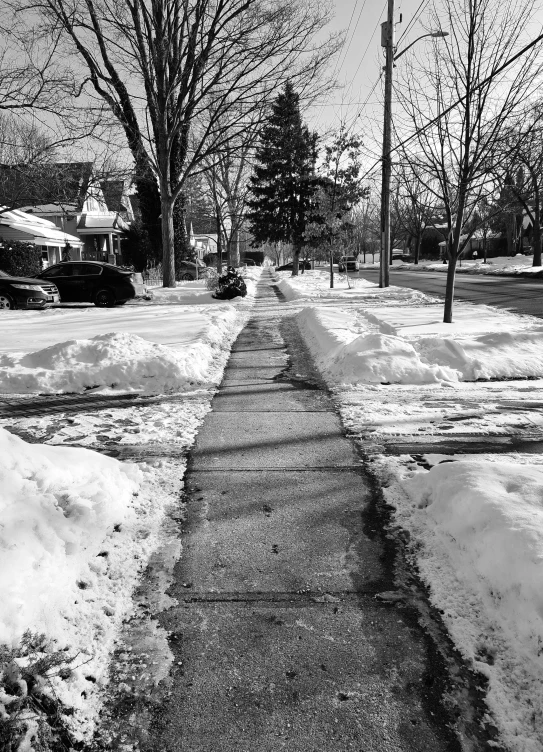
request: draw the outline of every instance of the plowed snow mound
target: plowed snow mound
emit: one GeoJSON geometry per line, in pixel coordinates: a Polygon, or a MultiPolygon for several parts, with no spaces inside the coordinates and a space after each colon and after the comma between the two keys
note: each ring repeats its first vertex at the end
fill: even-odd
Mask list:
{"type": "Polygon", "coordinates": [[[147,393],[159,393],[183,390],[206,382],[215,348],[209,343],[202,341],[193,343],[179,350],[151,342],[137,335],[124,332],[101,334],[91,339],[73,340],[59,343],[38,351],[22,355],[7,354],[0,357],[0,393],[23,393],[34,392],[45,393],[82,392],[90,388],[107,387],[143,391],[147,393]]]}

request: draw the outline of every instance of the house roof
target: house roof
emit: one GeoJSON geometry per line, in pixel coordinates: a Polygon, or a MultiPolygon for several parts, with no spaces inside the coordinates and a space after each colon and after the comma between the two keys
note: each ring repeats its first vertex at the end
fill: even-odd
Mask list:
{"type": "Polygon", "coordinates": [[[83,242],[78,237],[65,233],[60,230],[56,230],[38,225],[34,225],[25,223],[13,223],[8,226],[15,230],[26,233],[34,237],[34,242],[39,245],[52,245],[60,247],[64,247],[68,243],[77,246],[82,246],[83,242]]]}
{"type": "Polygon", "coordinates": [[[125,221],[116,213],[111,212],[109,215],[82,214],[77,226],[77,232],[82,235],[87,234],[106,234],[110,233],[117,234],[122,234],[128,227],[125,221]]]}

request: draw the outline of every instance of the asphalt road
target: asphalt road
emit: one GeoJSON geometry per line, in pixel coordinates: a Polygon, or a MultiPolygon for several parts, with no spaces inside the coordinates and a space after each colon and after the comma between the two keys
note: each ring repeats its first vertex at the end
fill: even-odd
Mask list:
{"type": "MultiPolygon", "coordinates": [[[[455,286],[455,299],[494,306],[508,309],[516,313],[527,314],[543,318],[543,279],[532,280],[525,278],[457,274],[455,286]]],[[[446,273],[397,271],[392,268],[390,272],[390,284],[416,289],[434,296],[444,297],[446,273]]],[[[363,270],[350,276],[359,276],[373,282],[378,282],[379,276],[378,270],[363,270]]]]}

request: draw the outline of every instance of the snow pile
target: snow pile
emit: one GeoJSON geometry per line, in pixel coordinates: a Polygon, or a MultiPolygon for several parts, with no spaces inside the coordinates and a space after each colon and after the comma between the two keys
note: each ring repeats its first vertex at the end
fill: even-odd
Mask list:
{"type": "Polygon", "coordinates": [[[435,365],[429,366],[422,362],[413,346],[400,337],[374,332],[358,334],[350,327],[351,316],[346,312],[335,309],[322,310],[307,308],[298,315],[298,322],[300,329],[312,351],[317,365],[325,377],[332,381],[346,384],[363,383],[405,383],[416,384],[458,380],[456,373],[449,368],[435,365]]]}
{"type": "Polygon", "coordinates": [[[431,589],[432,602],[441,610],[455,643],[489,680],[488,704],[497,717],[508,749],[520,752],[540,750],[543,743],[543,531],[543,469],[541,465],[507,462],[500,459],[499,463],[482,460],[444,462],[427,471],[399,472],[399,484],[409,499],[393,483],[385,492],[388,501],[397,507],[396,519],[417,541],[419,570],[431,589]]]}
{"type": "MultiPolygon", "coordinates": [[[[2,524],[0,528],[0,589],[2,604],[0,615],[0,643],[14,644],[27,628],[44,632],[50,637],[71,645],[76,632],[88,632],[90,614],[83,591],[92,590],[92,598],[100,598],[112,615],[117,609],[117,595],[123,585],[110,576],[103,576],[112,566],[110,550],[115,548],[115,528],[134,521],[134,495],[143,476],[137,468],[85,449],[52,447],[28,444],[0,427],[0,504],[2,524]]],[[[110,618],[104,612],[101,618],[110,618]]]]}
{"type": "Polygon", "coordinates": [[[456,340],[451,338],[424,338],[416,343],[417,350],[427,361],[455,369],[463,380],[499,378],[543,377],[543,328],[539,327],[531,331],[492,333],[473,338],[460,338],[456,340]]]}
{"type": "Polygon", "coordinates": [[[82,392],[88,389],[101,387],[157,393],[180,391],[207,383],[210,378],[210,370],[216,353],[224,346],[227,333],[234,323],[236,312],[232,306],[222,306],[220,313],[209,317],[201,338],[178,349],[151,342],[137,335],[124,332],[102,334],[89,339],[62,342],[25,355],[9,354],[0,355],[0,393],[55,393],[82,392]]]}
{"type": "Polygon", "coordinates": [[[543,327],[538,319],[497,310],[486,306],[457,302],[455,308],[455,323],[443,324],[443,307],[423,294],[399,288],[380,289],[371,284],[349,291],[349,306],[343,308],[346,290],[326,289],[326,281],[321,271],[312,276],[283,279],[280,288],[295,301],[303,300],[311,305],[298,314],[299,325],[323,374],[330,382],[347,384],[380,383],[414,384],[471,381],[482,379],[543,378],[543,327]]]}
{"type": "Polygon", "coordinates": [[[30,444],[0,428],[0,575],[0,643],[16,648],[25,630],[46,635],[50,652],[66,650],[67,662],[74,656],[71,675],[63,680],[53,676],[50,680],[55,692],[65,707],[74,709],[75,713],[64,718],[77,739],[90,738],[100,703],[99,689],[107,682],[108,663],[120,624],[132,607],[132,592],[151,553],[155,549],[166,508],[174,498],[158,484],[153,470],[144,464],[139,468],[86,449],[30,444]]]}

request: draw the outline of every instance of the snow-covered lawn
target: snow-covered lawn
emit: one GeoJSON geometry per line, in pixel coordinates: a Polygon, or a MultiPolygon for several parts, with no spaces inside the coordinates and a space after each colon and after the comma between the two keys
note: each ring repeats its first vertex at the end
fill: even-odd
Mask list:
{"type": "Polygon", "coordinates": [[[130,305],[108,309],[89,307],[50,308],[44,311],[5,311],[2,315],[2,336],[0,344],[0,393],[52,393],[81,392],[91,389],[104,388],[157,394],[206,386],[212,379],[214,357],[225,347],[229,347],[232,332],[239,329],[240,314],[254,297],[258,269],[249,272],[247,297],[227,304],[212,298],[203,281],[181,283],[175,288],[154,288],[152,303],[138,302],[130,305]]]}
{"type": "MultiPolygon", "coordinates": [[[[540,276],[543,275],[543,266],[533,266],[533,256],[527,256],[520,254],[513,257],[488,257],[486,265],[482,259],[471,260],[463,260],[457,266],[457,272],[462,273],[493,275],[497,276],[526,275],[536,274],[540,276]]],[[[395,262],[394,267],[403,270],[420,270],[446,272],[448,266],[441,261],[422,261],[418,264],[395,262]]]]}
{"type": "Polygon", "coordinates": [[[344,277],[336,276],[336,289],[329,290],[327,272],[313,271],[294,279],[280,273],[280,286],[297,315],[300,328],[340,408],[344,424],[369,453],[370,464],[396,514],[394,522],[410,533],[408,548],[457,647],[472,666],[488,679],[488,704],[506,747],[515,752],[535,752],[543,749],[543,460],[540,454],[507,451],[512,439],[543,438],[543,322],[487,307],[456,303],[454,325],[441,324],[442,306],[419,292],[393,287],[383,290],[362,280],[350,291],[344,277]],[[488,440],[504,448],[497,452],[449,454],[425,454],[424,443],[438,445],[457,436],[466,448],[488,440]],[[413,446],[409,454],[386,456],[386,445],[403,444],[413,446]]]}
{"type": "MultiPolygon", "coordinates": [[[[164,525],[168,508],[178,504],[186,465],[184,454],[191,446],[224,369],[232,343],[248,318],[260,269],[250,269],[247,277],[248,297],[227,302],[213,300],[204,283],[184,283],[173,289],[155,291],[152,303],[139,302],[119,308],[68,307],[37,312],[3,312],[0,363],[0,394],[82,392],[89,389],[178,394],[174,401],[44,417],[3,419],[12,432],[0,427],[0,643],[16,650],[25,630],[44,634],[48,645],[46,655],[65,650],[68,673],[48,679],[42,691],[55,694],[76,712],[64,718],[76,738],[90,739],[116,635],[131,609],[131,595],[152,552],[169,537],[164,525]],[[176,458],[128,464],[91,450],[126,446],[149,446],[151,455],[161,444],[178,449],[176,458]]],[[[5,720],[15,702],[3,690],[7,677],[0,664],[0,714],[5,720]]],[[[28,726],[28,739],[21,741],[21,749],[33,749],[31,737],[36,727],[32,714],[24,721],[28,726]]],[[[16,659],[23,667],[27,658],[16,659]]]]}

